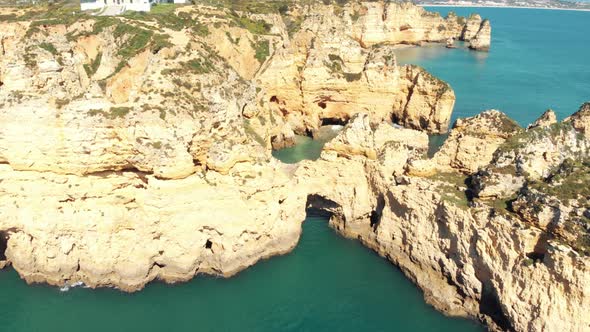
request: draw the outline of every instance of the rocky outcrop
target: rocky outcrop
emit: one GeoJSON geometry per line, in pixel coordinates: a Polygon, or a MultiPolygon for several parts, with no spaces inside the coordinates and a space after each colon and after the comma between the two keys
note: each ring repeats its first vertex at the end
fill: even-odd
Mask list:
{"type": "Polygon", "coordinates": [[[474,193],[480,197],[509,197],[515,195],[525,181],[543,181],[550,178],[553,172],[568,159],[582,160],[590,155],[590,148],[588,140],[582,135],[583,129],[576,130],[569,121],[565,121],[553,124],[547,127],[537,127],[523,131],[511,137],[496,150],[490,163],[474,176],[474,193]]]}
{"type": "MultiPolygon", "coordinates": [[[[582,312],[589,301],[590,261],[586,255],[590,233],[583,228],[588,199],[586,174],[588,165],[566,162],[547,185],[539,185],[534,182],[520,183],[522,190],[515,200],[479,200],[471,197],[472,187],[470,177],[453,170],[423,177],[384,171],[389,161],[368,158],[366,153],[332,155],[327,148],[318,162],[303,162],[296,174],[300,186],[306,186],[313,198],[311,206],[333,213],[329,223],[343,235],[357,239],[394,263],[423,290],[427,301],[446,314],[479,318],[493,330],[539,331],[566,330],[571,331],[584,330],[590,322],[582,312]],[[578,180],[577,190],[565,189],[578,180]],[[549,224],[539,224],[537,220],[549,220],[549,224]],[[569,216],[560,221],[553,216],[569,216]]],[[[370,130],[359,130],[361,126],[356,121],[347,126],[335,139],[341,151],[384,151],[394,146],[387,143],[382,144],[370,139],[375,134],[370,130]]],[[[477,124],[506,119],[500,112],[493,111],[465,121],[463,130],[477,124]]],[[[519,127],[510,121],[507,127],[489,128],[487,134],[518,136],[519,127]]],[[[408,147],[397,145],[394,149],[399,153],[408,147]]],[[[535,146],[542,153],[552,148],[535,146]]],[[[414,155],[405,160],[406,164],[419,157],[414,155]]]]}
{"type": "Polygon", "coordinates": [[[26,282],[45,282],[59,286],[81,282],[91,287],[115,286],[126,291],[136,291],[152,280],[159,279],[168,282],[185,281],[200,273],[229,276],[253,264],[261,258],[289,252],[299,239],[305,197],[292,190],[287,172],[277,163],[258,165],[244,163],[235,166],[230,174],[224,175],[211,171],[204,174],[195,174],[181,180],[159,180],[153,176],[135,172],[108,172],[85,177],[48,173],[15,171],[5,164],[0,167],[0,228],[8,233],[6,257],[26,282]]]}
{"type": "MultiPolygon", "coordinates": [[[[208,46],[209,34],[198,22],[177,18],[183,24],[191,24],[180,31],[164,26],[157,33],[146,28],[145,23],[130,19],[82,17],[73,23],[4,23],[0,33],[3,50],[0,68],[0,265],[11,264],[27,282],[44,282],[60,286],[82,282],[92,287],[117,287],[126,291],[136,291],[155,278],[170,282],[187,280],[200,273],[229,276],[253,264],[262,258],[290,251],[298,241],[306,196],[291,188],[290,170],[270,157],[270,130],[280,130],[283,123],[280,118],[263,124],[256,116],[261,113],[255,96],[257,88],[239,75],[241,60],[226,61],[208,46]]],[[[249,39],[247,32],[230,31],[249,39]]]]}
{"type": "Polygon", "coordinates": [[[469,48],[476,50],[483,51],[489,51],[491,43],[491,26],[489,20],[485,19],[483,20],[479,15],[475,14],[469,17],[462,32],[461,36],[462,40],[469,41],[469,48]]]}
{"type": "Polygon", "coordinates": [[[0,33],[3,39],[19,39],[18,43],[5,43],[6,52],[0,61],[0,71],[3,83],[0,92],[0,122],[0,161],[8,163],[16,170],[50,171],[55,173],[84,175],[98,172],[134,169],[164,178],[184,178],[204,167],[226,173],[236,163],[270,156],[246,131],[241,112],[249,105],[254,105],[255,88],[233,71],[226,68],[223,59],[211,55],[199,36],[187,31],[171,36],[157,36],[129,22],[104,18],[79,22],[71,26],[60,25],[25,29],[18,23],[0,33]],[[138,47],[132,43],[135,34],[146,34],[149,38],[136,54],[128,55],[126,49],[138,47]],[[116,38],[116,31],[131,31],[116,38]],[[107,25],[102,31],[94,33],[101,25],[107,25]]]}
{"type": "Polygon", "coordinates": [[[465,173],[473,173],[481,167],[488,165],[492,159],[494,151],[510,137],[518,133],[521,129],[519,125],[503,113],[496,110],[488,110],[473,117],[457,120],[446,141],[431,160],[416,160],[411,162],[409,172],[414,175],[430,175],[440,171],[446,172],[451,171],[459,171],[465,173]]]}
{"type": "Polygon", "coordinates": [[[362,111],[370,114],[372,122],[392,121],[411,128],[423,129],[432,133],[439,133],[447,131],[455,99],[454,93],[448,84],[434,77],[421,68],[414,66],[401,66],[397,64],[393,47],[383,46],[366,49],[346,36],[333,32],[325,22],[318,22],[313,28],[322,30],[312,34],[308,32],[297,35],[289,48],[278,50],[268,65],[256,78],[264,88],[264,99],[268,108],[282,115],[296,132],[303,133],[316,130],[323,124],[344,124],[356,113],[362,111]]]}
{"type": "Polygon", "coordinates": [[[415,66],[398,66],[395,60],[394,46],[400,44],[420,44],[426,42],[445,42],[450,38],[468,41],[479,38],[482,50],[486,33],[490,34],[488,21],[483,22],[478,15],[468,19],[451,14],[446,18],[409,3],[378,2],[349,3],[341,8],[335,5],[315,7],[303,20],[300,31],[281,47],[277,47],[275,55],[259,72],[255,79],[264,87],[262,99],[269,109],[278,108],[294,131],[301,134],[315,131],[323,124],[335,123],[344,124],[356,113],[361,111],[370,114],[372,122],[392,121],[410,128],[426,130],[430,133],[446,133],[455,99],[454,93],[449,85],[415,66]],[[464,32],[469,24],[479,27],[473,34],[464,32]]]}
{"type": "Polygon", "coordinates": [[[569,122],[577,130],[581,132],[588,138],[590,137],[590,103],[586,103],[581,106],[579,110],[570,117],[564,120],[564,122],[569,122]]]}
{"type": "Polygon", "coordinates": [[[557,123],[557,117],[554,111],[550,109],[549,109],[543,113],[540,117],[527,127],[527,129],[531,129],[539,127],[549,127],[554,124],[557,123]]]}
{"type": "Polygon", "coordinates": [[[424,42],[444,42],[451,37],[464,41],[483,40],[487,32],[488,48],[490,31],[489,21],[483,21],[479,15],[473,15],[467,19],[451,13],[445,18],[436,13],[430,12],[409,2],[362,2],[358,4],[353,4],[345,7],[344,16],[350,15],[350,19],[352,31],[351,36],[365,46],[371,46],[383,43],[390,44],[420,44],[424,42]]]}

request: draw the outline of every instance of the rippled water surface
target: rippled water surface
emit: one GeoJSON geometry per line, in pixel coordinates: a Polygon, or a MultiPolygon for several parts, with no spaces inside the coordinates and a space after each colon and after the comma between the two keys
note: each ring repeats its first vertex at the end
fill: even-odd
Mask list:
{"type": "Polygon", "coordinates": [[[428,9],[441,12],[444,16],[451,10],[464,17],[475,11],[492,21],[492,45],[489,53],[457,49],[449,50],[443,47],[410,48],[397,51],[399,62],[417,64],[423,66],[435,75],[450,83],[456,94],[457,99],[453,118],[470,116],[486,109],[498,109],[508,114],[522,125],[526,125],[534,120],[548,108],[553,108],[561,119],[576,111],[583,102],[590,101],[590,12],[561,11],[529,9],[481,8],[445,8],[439,7],[428,9]]]}
{"type": "MultiPolygon", "coordinates": [[[[93,290],[78,288],[65,292],[43,285],[27,286],[11,268],[0,271],[0,331],[26,331],[216,331],[482,331],[481,326],[470,321],[445,317],[424,303],[421,293],[391,264],[354,241],[343,239],[330,230],[324,218],[310,217],[306,220],[300,245],[290,254],[264,261],[228,280],[200,276],[191,282],[172,286],[155,283],[138,293],[126,294],[110,289],[93,290]]],[[[590,99],[590,67],[588,63],[590,51],[590,13],[539,10],[474,8],[492,21],[493,31],[492,52],[486,54],[457,49],[449,50],[439,47],[398,50],[400,62],[419,64],[451,83],[457,94],[456,116],[469,116],[487,108],[498,108],[508,113],[522,124],[530,122],[548,107],[554,107],[561,117],[573,112],[583,102],[590,99]]],[[[293,148],[275,152],[276,157],[287,162],[317,158],[322,143],[301,138],[300,144],[293,148]]],[[[470,13],[471,9],[459,8],[455,11],[463,15],[470,13]]],[[[435,8],[445,14],[449,9],[435,8]]]]}

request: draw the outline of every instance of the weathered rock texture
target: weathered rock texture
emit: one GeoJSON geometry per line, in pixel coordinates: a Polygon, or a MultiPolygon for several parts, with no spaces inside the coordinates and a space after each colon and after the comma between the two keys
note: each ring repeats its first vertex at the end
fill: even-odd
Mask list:
{"type": "Polygon", "coordinates": [[[508,138],[522,130],[518,124],[503,113],[496,110],[489,110],[470,118],[457,120],[448,138],[432,160],[416,160],[411,163],[410,173],[416,175],[430,175],[437,171],[457,170],[466,173],[472,173],[490,163],[497,148],[508,138]]]}
{"type": "Polygon", "coordinates": [[[445,19],[409,3],[393,3],[369,2],[347,5],[338,13],[335,6],[319,6],[303,20],[300,32],[295,34],[283,47],[277,47],[277,52],[255,78],[264,88],[264,101],[268,103],[270,108],[282,113],[296,132],[301,133],[317,130],[324,123],[346,123],[352,115],[361,111],[369,114],[373,123],[392,121],[411,128],[422,129],[432,133],[443,133],[447,131],[455,99],[454,93],[448,84],[432,76],[422,69],[415,66],[399,66],[395,61],[394,46],[401,44],[420,44],[426,42],[445,42],[450,38],[469,40],[479,37],[483,45],[485,30],[489,34],[489,21],[483,24],[478,15],[467,19],[451,15],[445,19]],[[488,27],[471,34],[468,27],[481,24],[488,27]]]}
{"type": "MultiPolygon", "coordinates": [[[[528,177],[518,184],[522,189],[514,199],[504,196],[497,199],[482,200],[474,197],[470,177],[458,173],[467,171],[463,163],[427,177],[410,176],[403,172],[405,163],[421,155],[408,152],[424,150],[426,145],[417,150],[410,148],[410,142],[420,142],[415,137],[405,141],[392,129],[383,137],[370,128],[364,117],[356,117],[324,151],[320,160],[313,162],[303,162],[297,171],[298,186],[307,187],[312,206],[333,213],[330,223],[341,234],[359,240],[399,266],[405,274],[423,290],[427,301],[446,314],[479,318],[494,330],[539,331],[579,331],[588,329],[590,319],[584,312],[590,301],[590,260],[587,255],[590,248],[590,234],[588,228],[588,177],[590,165],[587,161],[564,161],[556,172],[551,172],[541,181],[528,177]],[[380,157],[391,155],[403,163],[394,166],[391,160],[380,157]]],[[[519,137],[517,126],[497,111],[491,111],[461,122],[453,129],[448,144],[455,147],[460,133],[466,133],[467,128],[488,128],[480,134],[491,138],[504,136],[497,153],[510,149],[514,153],[520,150],[511,148],[512,138],[504,139],[508,134],[519,137]],[[505,127],[489,128],[490,122],[495,125],[506,123],[505,127]]],[[[546,137],[532,132],[533,138],[525,144],[541,154],[549,152],[554,148],[546,145],[546,137]]],[[[571,138],[588,153],[588,140],[579,134],[571,138]]],[[[464,149],[463,156],[471,154],[474,161],[481,152],[475,149],[464,149]]],[[[561,134],[553,132],[548,136],[560,141],[561,134]]],[[[482,143],[469,138],[459,144],[482,143]]],[[[521,156],[522,160],[534,159],[535,155],[521,156]]],[[[562,146],[564,154],[570,153],[562,146]]]]}
{"type": "Polygon", "coordinates": [[[441,17],[438,13],[430,12],[409,2],[402,3],[396,2],[365,2],[346,8],[344,15],[350,15],[350,21],[352,25],[352,37],[365,46],[370,46],[382,43],[397,44],[419,44],[425,42],[445,42],[449,37],[473,43],[477,38],[482,45],[488,47],[472,47],[476,49],[486,50],[489,48],[491,29],[488,20],[482,20],[479,15],[473,15],[466,19],[451,13],[445,18],[441,17]]]}
{"type": "MultiPolygon", "coordinates": [[[[200,12],[214,9],[184,7],[182,15],[174,16],[183,26],[162,25],[152,30],[145,28],[145,22],[115,18],[79,18],[70,23],[8,22],[0,23],[0,37],[3,55],[0,59],[0,230],[1,267],[9,262],[27,282],[45,282],[55,285],[73,284],[80,281],[92,287],[113,286],[133,292],[156,278],[169,282],[188,280],[200,272],[228,276],[266,257],[287,252],[297,243],[304,214],[305,194],[292,190],[288,169],[270,158],[270,131],[284,126],[280,117],[264,126],[258,119],[250,120],[246,115],[259,113],[255,86],[243,79],[254,74],[243,67],[252,60],[261,65],[254,55],[235,58],[231,50],[219,49],[220,57],[207,43],[221,33],[207,30],[194,17],[211,17],[200,12]]],[[[250,44],[263,39],[242,28],[232,27],[227,30],[250,44]]],[[[227,28],[228,17],[217,16],[221,26],[211,25],[211,30],[227,28]]]]}
{"type": "Polygon", "coordinates": [[[130,172],[107,172],[85,177],[34,172],[18,172],[5,165],[0,168],[0,228],[9,234],[5,255],[26,282],[45,282],[55,285],[71,284],[81,281],[92,287],[114,286],[127,291],[140,290],[146,283],[156,278],[169,282],[185,281],[200,273],[229,276],[263,258],[288,252],[295,246],[300,234],[300,224],[304,217],[304,197],[292,190],[289,178],[277,163],[266,165],[244,164],[234,166],[230,175],[224,175],[211,171],[204,175],[196,174],[181,180],[158,180],[154,176],[130,172]]]}

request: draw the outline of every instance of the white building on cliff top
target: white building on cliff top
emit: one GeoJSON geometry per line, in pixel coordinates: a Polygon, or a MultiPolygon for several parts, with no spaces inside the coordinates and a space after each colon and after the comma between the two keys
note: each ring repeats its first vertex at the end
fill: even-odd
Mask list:
{"type": "Polygon", "coordinates": [[[116,15],[128,10],[149,12],[153,3],[168,3],[183,4],[189,2],[185,0],[155,1],[153,0],[80,0],[81,11],[103,9],[99,15],[116,15]]]}

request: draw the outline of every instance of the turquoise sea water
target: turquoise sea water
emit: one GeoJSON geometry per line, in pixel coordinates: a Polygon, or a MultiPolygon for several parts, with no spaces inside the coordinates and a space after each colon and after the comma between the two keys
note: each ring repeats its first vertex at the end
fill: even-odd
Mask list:
{"type": "Polygon", "coordinates": [[[471,116],[483,110],[493,108],[503,111],[523,125],[527,125],[548,108],[553,108],[557,113],[559,118],[564,118],[577,110],[582,103],[590,100],[590,12],[563,11],[531,9],[481,8],[462,8],[426,7],[445,15],[451,10],[463,16],[476,12],[492,21],[492,44],[490,53],[477,52],[460,49],[448,50],[442,47],[408,49],[398,50],[398,60],[403,63],[409,63],[421,65],[438,77],[450,83],[456,94],[457,99],[453,118],[471,116]]]}
{"type": "MultiPolygon", "coordinates": [[[[445,317],[424,303],[421,293],[394,266],[354,241],[341,238],[329,229],[324,218],[309,216],[306,220],[301,241],[292,253],[262,262],[230,279],[199,277],[190,282],[172,286],[154,282],[141,292],[128,294],[109,289],[94,290],[75,288],[67,292],[42,285],[27,286],[11,268],[0,271],[0,331],[90,331],[382,331],[436,331],[445,332],[482,331],[482,326],[470,321],[445,317]]],[[[562,117],[576,110],[581,103],[590,99],[590,25],[590,13],[517,9],[456,8],[458,14],[467,14],[476,10],[492,20],[493,36],[492,51],[487,55],[470,51],[429,48],[400,50],[399,59],[404,62],[419,64],[451,83],[457,94],[456,116],[469,116],[487,108],[500,108],[523,124],[530,122],[548,107],[554,107],[562,117]]],[[[274,153],[277,157],[287,162],[318,156],[322,144],[308,140],[296,147],[274,153]]],[[[433,8],[444,13],[449,10],[443,8],[433,8]]]]}

